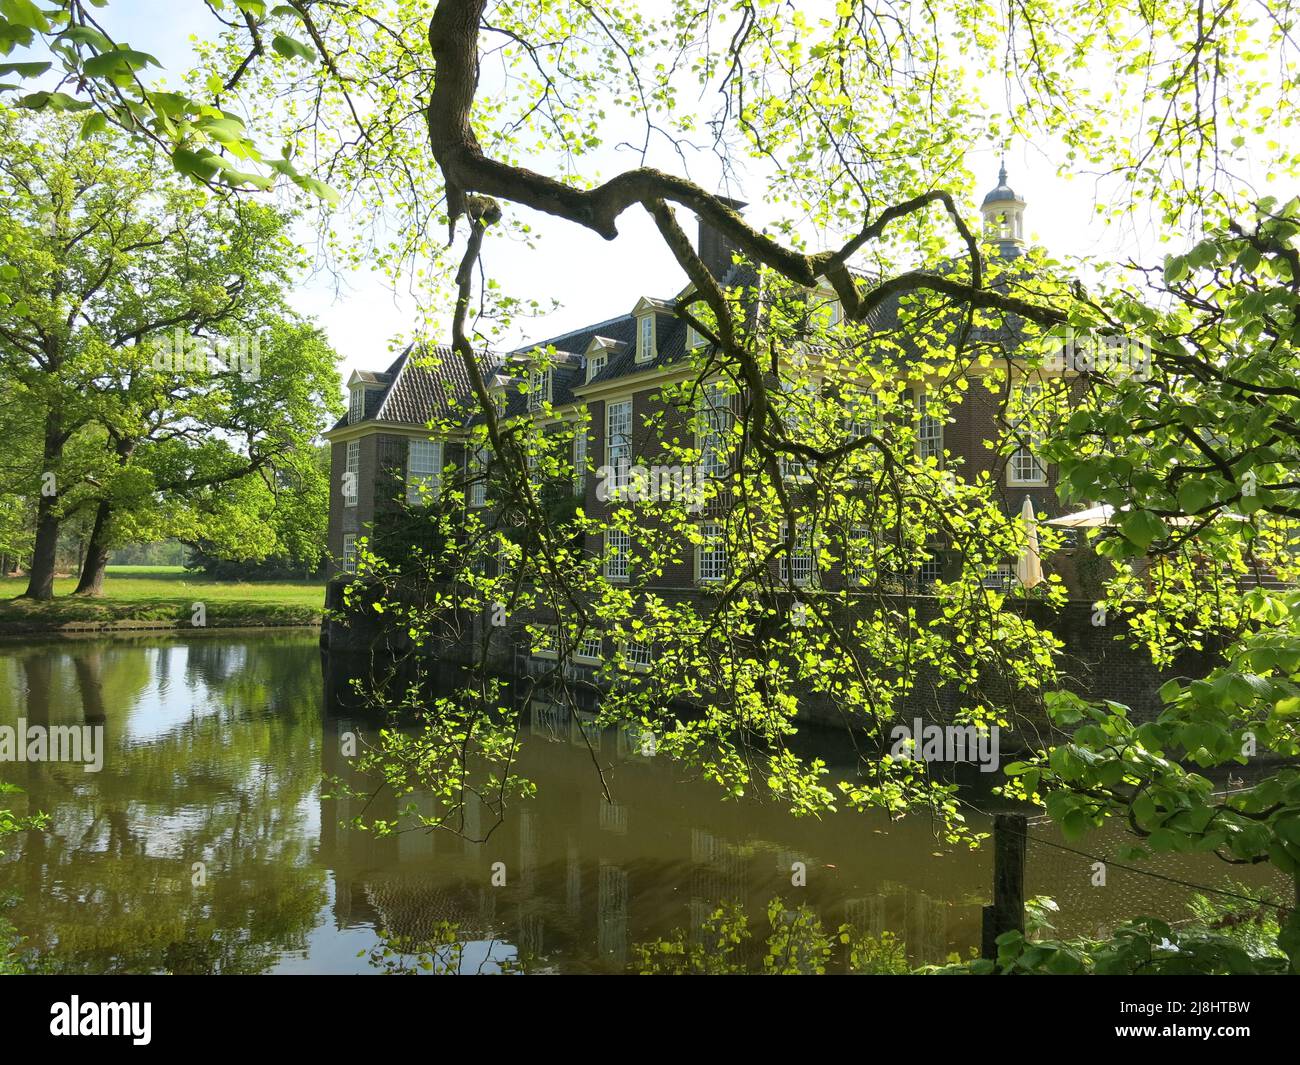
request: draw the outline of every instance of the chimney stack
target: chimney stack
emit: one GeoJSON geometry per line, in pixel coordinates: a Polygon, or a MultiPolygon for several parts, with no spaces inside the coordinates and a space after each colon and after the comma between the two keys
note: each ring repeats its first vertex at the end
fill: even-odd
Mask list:
{"type": "MultiPolygon", "coordinates": [[[[721,282],[731,268],[733,256],[737,249],[735,243],[727,236],[720,232],[704,219],[697,216],[698,230],[697,252],[705,266],[716,279],[721,282]]],[[[746,202],[719,196],[720,201],[738,213],[747,206],[746,202]]]]}

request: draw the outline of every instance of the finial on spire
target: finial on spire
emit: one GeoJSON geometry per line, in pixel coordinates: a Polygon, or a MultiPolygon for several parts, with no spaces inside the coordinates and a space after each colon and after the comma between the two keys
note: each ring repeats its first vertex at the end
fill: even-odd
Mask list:
{"type": "Polygon", "coordinates": [[[1005,164],[1005,158],[1003,158],[1000,163],[999,178],[999,185],[1006,185],[1007,181],[1007,174],[1005,164]]]}

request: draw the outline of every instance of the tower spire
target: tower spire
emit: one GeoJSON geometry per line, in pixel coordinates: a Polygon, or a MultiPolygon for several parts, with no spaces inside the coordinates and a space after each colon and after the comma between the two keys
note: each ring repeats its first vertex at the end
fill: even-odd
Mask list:
{"type": "Polygon", "coordinates": [[[1023,217],[1026,201],[1011,189],[1008,183],[1004,157],[1000,164],[997,186],[986,195],[981,206],[986,240],[997,244],[1000,255],[1005,258],[1013,258],[1021,254],[1024,248],[1023,217]]]}

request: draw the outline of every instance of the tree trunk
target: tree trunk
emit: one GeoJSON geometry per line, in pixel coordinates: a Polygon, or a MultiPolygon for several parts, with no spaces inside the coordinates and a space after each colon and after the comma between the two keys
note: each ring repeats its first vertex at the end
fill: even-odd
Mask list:
{"type": "Polygon", "coordinates": [[[92,529],[86,549],[79,582],[73,594],[84,596],[97,597],[103,595],[103,582],[110,552],[108,536],[108,528],[111,515],[111,505],[105,500],[101,500],[98,504],[92,529]]]}
{"type": "Polygon", "coordinates": [[[55,510],[56,498],[42,495],[39,499],[37,513],[36,530],[28,585],[24,597],[40,600],[52,600],[56,553],[60,520],[55,510]]]}
{"type": "Polygon", "coordinates": [[[35,538],[28,585],[23,597],[49,601],[54,595],[53,587],[60,519],[57,509],[59,487],[56,479],[47,485],[46,479],[53,475],[61,458],[65,439],[60,416],[55,411],[47,413],[43,456],[44,474],[38,499],[35,538]]]}

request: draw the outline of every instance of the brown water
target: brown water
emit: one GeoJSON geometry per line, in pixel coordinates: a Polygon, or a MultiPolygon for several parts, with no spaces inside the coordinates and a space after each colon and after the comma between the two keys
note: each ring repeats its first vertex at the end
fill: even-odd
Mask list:
{"type": "MultiPolygon", "coordinates": [[[[723,802],[710,784],[688,779],[666,760],[641,758],[612,732],[600,737],[600,757],[616,801],[606,803],[576,724],[554,707],[534,707],[521,767],[538,784],[538,798],[512,807],[483,844],[447,834],[416,832],[383,839],[339,825],[358,811],[322,795],[321,775],[354,776],[339,736],[375,727],[328,699],[314,633],[296,632],[0,645],[0,725],[103,723],[106,755],[99,773],[71,763],[0,763],[0,778],[25,789],[10,805],[49,812],[51,826],[0,842],[0,895],[31,962],[56,970],[82,972],[378,972],[386,963],[371,956],[387,942],[446,943],[433,957],[456,971],[625,972],[641,944],[693,931],[722,902],[740,903],[761,940],[768,932],[768,902],[779,897],[786,913],[802,906],[830,932],[845,922],[864,934],[895,933],[913,962],[938,962],[976,947],[991,880],[990,854],[942,846],[922,818],[889,825],[880,816],[846,813],[811,822],[753,802],[723,802]],[[807,868],[807,886],[791,885],[796,862],[807,868]]],[[[1057,898],[1061,932],[1099,931],[1138,911],[1184,918],[1189,889],[1108,866],[1106,887],[1093,887],[1092,859],[1061,850],[1050,827],[1032,828],[1027,872],[1029,892],[1057,898]]],[[[1153,871],[1198,883],[1223,886],[1230,870],[1204,857],[1163,860],[1153,871]]],[[[819,741],[836,772],[851,773],[848,755],[824,736],[819,741]]],[[[1079,846],[1091,854],[1113,851],[1115,839],[1102,836],[1079,846]]],[[[371,813],[394,809],[382,793],[371,813]]],[[[1261,886],[1264,873],[1237,875],[1261,886]]]]}

